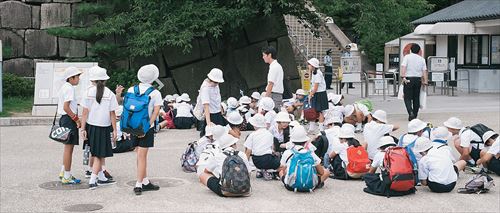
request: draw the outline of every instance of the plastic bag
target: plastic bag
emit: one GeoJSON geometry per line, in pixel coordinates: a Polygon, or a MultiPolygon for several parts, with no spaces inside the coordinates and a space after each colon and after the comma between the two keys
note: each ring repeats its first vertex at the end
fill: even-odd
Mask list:
{"type": "Polygon", "coordinates": [[[420,102],[420,109],[424,109],[428,108],[425,106],[427,106],[426,101],[427,94],[425,88],[426,87],[422,87],[420,93],[420,98],[419,96],[420,102]]]}
{"type": "Polygon", "coordinates": [[[404,85],[402,84],[400,84],[398,92],[398,94],[397,98],[400,100],[404,100],[404,85]]]}

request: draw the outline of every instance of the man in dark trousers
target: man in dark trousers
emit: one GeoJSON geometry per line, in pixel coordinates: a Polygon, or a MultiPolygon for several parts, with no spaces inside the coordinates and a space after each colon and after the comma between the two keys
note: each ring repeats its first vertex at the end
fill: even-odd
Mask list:
{"type": "Polygon", "coordinates": [[[417,118],[420,105],[420,93],[422,85],[427,86],[428,82],[427,76],[428,77],[426,64],[425,60],[419,53],[421,49],[418,44],[412,44],[411,49],[411,53],[405,56],[404,57],[401,66],[401,74],[402,80],[404,84],[404,100],[407,111],[409,115],[408,121],[410,121],[417,118]]]}
{"type": "Polygon", "coordinates": [[[324,57],[325,75],[326,89],[332,89],[331,87],[333,71],[332,66],[332,57],[331,55],[332,49],[328,49],[326,52],[326,54],[324,57]]]}

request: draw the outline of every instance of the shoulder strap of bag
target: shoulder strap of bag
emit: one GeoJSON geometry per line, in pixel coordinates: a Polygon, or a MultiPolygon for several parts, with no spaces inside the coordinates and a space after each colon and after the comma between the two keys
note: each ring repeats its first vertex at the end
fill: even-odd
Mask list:
{"type": "Polygon", "coordinates": [[[139,87],[140,86],[136,85],[134,87],[134,92],[138,97],[140,94],[140,92],[139,87]]]}
{"type": "Polygon", "coordinates": [[[51,124],[55,125],[55,123],[57,115],[58,110],[58,106],[57,104],[55,114],[53,119],[53,123],[51,124]]]}
{"type": "Polygon", "coordinates": [[[145,91],[144,95],[150,96],[148,95],[155,90],[154,87],[150,86],[152,87],[150,87],[145,91]]]}

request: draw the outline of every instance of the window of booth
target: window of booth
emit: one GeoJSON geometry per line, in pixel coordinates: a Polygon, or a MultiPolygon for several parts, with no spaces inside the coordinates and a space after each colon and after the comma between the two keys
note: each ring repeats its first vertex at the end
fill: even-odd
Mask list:
{"type": "Polygon", "coordinates": [[[488,65],[489,63],[489,51],[490,47],[489,42],[489,36],[487,35],[475,35],[473,36],[465,36],[465,64],[463,65],[488,65]]]}
{"type": "Polygon", "coordinates": [[[491,64],[494,65],[500,65],[500,35],[495,35],[491,36],[491,64]]]}

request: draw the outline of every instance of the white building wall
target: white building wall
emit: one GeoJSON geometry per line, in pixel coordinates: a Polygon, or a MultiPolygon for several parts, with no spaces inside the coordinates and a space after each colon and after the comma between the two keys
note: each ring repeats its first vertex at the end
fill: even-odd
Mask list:
{"type": "MultiPolygon", "coordinates": [[[[470,78],[470,82],[471,92],[486,93],[500,93],[500,70],[486,69],[475,69],[469,70],[470,78]]],[[[467,91],[468,87],[467,77],[467,72],[465,72],[466,69],[458,69],[458,89],[462,91],[467,91]]]]}
{"type": "Polygon", "coordinates": [[[447,51],[448,45],[448,36],[446,35],[437,35],[436,38],[436,56],[448,57],[447,56],[447,55],[448,49],[447,51]]]}

